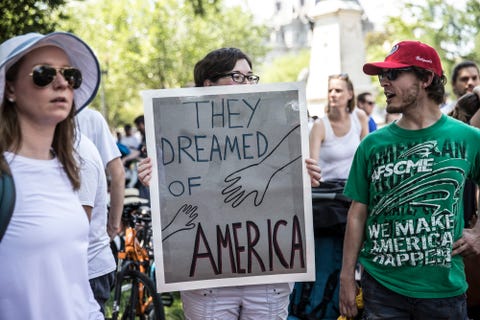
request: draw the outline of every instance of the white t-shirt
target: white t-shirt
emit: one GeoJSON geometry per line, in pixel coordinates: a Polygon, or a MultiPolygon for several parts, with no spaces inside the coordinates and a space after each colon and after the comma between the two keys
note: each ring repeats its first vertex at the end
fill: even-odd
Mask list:
{"type": "Polygon", "coordinates": [[[440,109],[442,113],[447,115],[452,111],[454,110],[457,102],[457,100],[454,100],[440,106],[440,109]]]}
{"type": "Polygon", "coordinates": [[[81,133],[86,135],[96,146],[101,156],[105,168],[112,159],[121,157],[121,154],[117,146],[114,138],[110,131],[106,121],[100,112],[89,108],[85,108],[76,115],[78,126],[81,133]]]}
{"type": "Polygon", "coordinates": [[[92,279],[106,274],[116,269],[116,264],[110,246],[110,239],[107,232],[107,222],[108,218],[107,205],[108,201],[107,182],[101,158],[96,146],[85,135],[81,135],[76,146],[80,159],[80,164],[81,186],[79,192],[80,204],[92,207],[92,212],[90,224],[88,255],[88,268],[89,278],[92,279]]]}
{"type": "Polygon", "coordinates": [[[5,152],[5,157],[10,166],[15,181],[16,199],[14,212],[0,246],[0,319],[19,319],[36,320],[55,319],[70,320],[103,319],[92,293],[88,279],[87,253],[89,225],[86,213],[81,206],[78,197],[58,160],[37,160],[5,152]]]}
{"type": "Polygon", "coordinates": [[[138,139],[135,135],[131,135],[129,136],[125,136],[121,138],[120,143],[124,144],[126,146],[131,149],[136,150],[139,148],[141,141],[142,140],[138,139]]]}
{"type": "Polygon", "coordinates": [[[321,169],[322,179],[323,181],[335,179],[347,179],[349,174],[354,155],[359,144],[360,144],[361,124],[356,112],[351,112],[350,117],[351,125],[348,133],[341,137],[337,137],[334,133],[330,123],[326,115],[321,119],[324,123],[325,131],[325,138],[321,146],[319,157],[319,165],[321,169]]]}

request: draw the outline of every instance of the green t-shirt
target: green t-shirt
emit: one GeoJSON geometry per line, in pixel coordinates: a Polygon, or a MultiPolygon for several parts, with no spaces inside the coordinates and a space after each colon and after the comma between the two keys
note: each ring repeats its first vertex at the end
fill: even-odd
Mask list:
{"type": "Polygon", "coordinates": [[[462,256],[451,256],[453,242],[462,236],[463,224],[463,191],[465,180],[469,177],[478,184],[480,180],[480,130],[467,125],[450,117],[443,115],[433,126],[419,130],[404,130],[394,123],[369,134],[361,143],[355,155],[347,184],[345,188],[345,194],[354,200],[368,206],[368,214],[365,230],[365,241],[359,256],[360,263],[364,266],[366,271],[387,288],[402,295],[418,298],[440,298],[456,296],[465,292],[467,287],[462,256]]]}

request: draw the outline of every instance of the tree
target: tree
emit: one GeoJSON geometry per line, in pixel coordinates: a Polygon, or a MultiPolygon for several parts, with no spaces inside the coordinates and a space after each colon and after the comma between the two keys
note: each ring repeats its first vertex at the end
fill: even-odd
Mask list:
{"type": "Polygon", "coordinates": [[[108,122],[116,125],[131,122],[134,117],[143,112],[143,105],[140,94],[140,90],[185,87],[193,84],[193,68],[195,63],[213,49],[229,46],[239,47],[253,58],[256,63],[267,53],[262,41],[266,35],[266,28],[254,24],[252,14],[242,11],[241,7],[227,7],[221,5],[221,0],[217,0],[210,6],[208,1],[203,3],[203,15],[196,14],[194,9],[190,4],[175,0],[126,0],[122,1],[106,0],[98,1],[73,2],[68,7],[67,12],[71,13],[71,19],[62,22],[61,26],[67,30],[72,30],[93,47],[99,58],[104,74],[102,83],[103,89],[92,105],[100,111],[106,109],[108,122]],[[104,100],[106,108],[101,107],[104,100]]]}
{"type": "MultiPolygon", "coordinates": [[[[14,36],[31,32],[48,33],[54,31],[57,25],[55,20],[51,20],[52,12],[59,8],[66,3],[64,0],[51,0],[47,1],[27,0],[17,0],[13,1],[0,1],[0,43],[14,36]]],[[[62,15],[62,19],[67,18],[62,15]]]]}
{"type": "MultiPolygon", "coordinates": [[[[457,3],[449,2],[442,0],[415,1],[411,0],[406,2],[399,15],[387,19],[384,32],[373,32],[367,35],[367,61],[381,61],[389,51],[393,44],[402,40],[418,40],[427,43],[435,48],[440,56],[445,74],[450,80],[450,74],[454,64],[466,59],[480,62],[480,24],[480,2],[476,0],[467,0],[464,9],[457,3]]],[[[452,90],[447,84],[447,91],[452,90]]]]}
{"type": "Polygon", "coordinates": [[[299,81],[299,77],[304,71],[308,70],[310,61],[310,49],[305,49],[297,53],[289,53],[276,58],[274,60],[267,64],[262,65],[261,80],[262,83],[285,82],[290,82],[299,81]]]}

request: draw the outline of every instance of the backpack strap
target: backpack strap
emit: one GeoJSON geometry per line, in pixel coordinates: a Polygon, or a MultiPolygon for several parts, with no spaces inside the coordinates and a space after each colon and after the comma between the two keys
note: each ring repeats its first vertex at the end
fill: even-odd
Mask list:
{"type": "Polygon", "coordinates": [[[290,314],[302,320],[306,319],[306,307],[310,302],[310,296],[314,286],[314,282],[301,282],[300,288],[294,288],[293,293],[292,291],[292,296],[295,297],[299,294],[298,303],[295,303],[296,299],[292,299],[290,305],[291,311],[290,309],[290,314]]]}
{"type": "Polygon", "coordinates": [[[8,172],[1,171],[0,174],[0,242],[4,235],[9,223],[12,216],[15,204],[15,199],[16,197],[14,181],[12,175],[8,172]]]}
{"type": "Polygon", "coordinates": [[[329,276],[324,289],[323,300],[311,311],[309,315],[307,315],[307,319],[312,320],[319,319],[323,319],[326,313],[328,304],[330,303],[333,298],[333,296],[338,284],[340,269],[335,269],[329,276]],[[320,316],[317,315],[320,311],[320,316]]]}

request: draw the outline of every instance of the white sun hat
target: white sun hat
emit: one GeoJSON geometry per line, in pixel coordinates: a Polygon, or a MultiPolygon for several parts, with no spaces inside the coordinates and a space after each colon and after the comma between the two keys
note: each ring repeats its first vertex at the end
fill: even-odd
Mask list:
{"type": "Polygon", "coordinates": [[[82,83],[80,87],[74,90],[74,100],[77,113],[90,103],[97,93],[100,83],[100,68],[99,63],[92,49],[82,40],[73,34],[65,32],[55,32],[45,35],[37,33],[30,33],[14,37],[4,42],[0,46],[0,99],[4,100],[5,80],[6,71],[16,62],[21,58],[34,49],[46,46],[51,45],[61,48],[67,55],[72,66],[78,68],[82,74],[82,83]]]}

